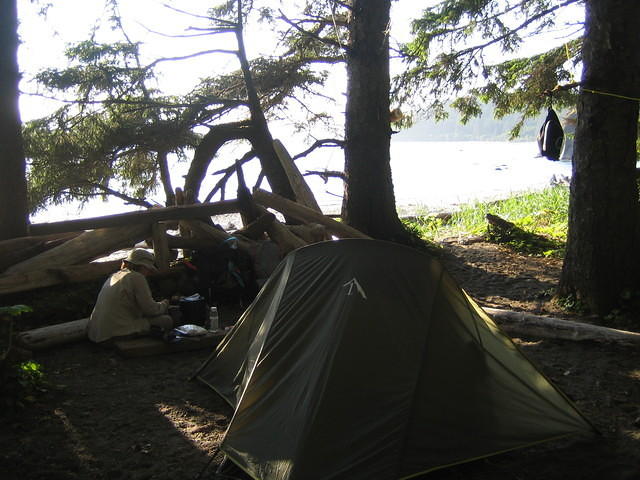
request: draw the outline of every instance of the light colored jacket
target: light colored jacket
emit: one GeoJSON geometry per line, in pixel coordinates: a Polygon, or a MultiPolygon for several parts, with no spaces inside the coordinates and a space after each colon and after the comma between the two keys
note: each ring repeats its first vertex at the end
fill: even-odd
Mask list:
{"type": "Polygon", "coordinates": [[[149,317],[161,315],[167,312],[168,304],[164,302],[156,302],[153,298],[145,276],[140,273],[127,269],[122,269],[110,276],[104,284],[99,294],[87,326],[87,335],[92,342],[101,342],[115,337],[150,331],[149,317]]]}

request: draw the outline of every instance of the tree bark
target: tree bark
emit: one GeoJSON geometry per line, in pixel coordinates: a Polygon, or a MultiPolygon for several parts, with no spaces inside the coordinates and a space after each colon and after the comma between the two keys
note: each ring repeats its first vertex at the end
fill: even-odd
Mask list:
{"type": "Polygon", "coordinates": [[[350,42],[347,54],[347,73],[348,77],[345,125],[345,168],[346,182],[343,206],[343,216],[349,225],[375,238],[397,240],[406,235],[397,214],[390,165],[390,135],[389,98],[390,88],[389,65],[389,26],[390,0],[353,0],[350,27],[350,42]]]}
{"type": "Polygon", "coordinates": [[[640,91],[640,2],[624,0],[586,0],[586,27],[583,48],[583,73],[578,107],[570,201],[568,241],[559,290],[560,295],[574,295],[593,311],[600,314],[607,313],[619,303],[621,293],[628,288],[637,289],[640,252],[638,250],[638,193],[635,179],[637,130],[638,126],[638,99],[640,91]],[[613,95],[637,98],[632,100],[613,95]]]}
{"type": "Polygon", "coordinates": [[[0,178],[0,240],[26,235],[28,220],[27,188],[25,174],[26,170],[19,107],[19,83],[20,77],[17,56],[19,42],[17,29],[18,29],[17,0],[1,0],[0,5],[0,167],[2,171],[0,178]]]}

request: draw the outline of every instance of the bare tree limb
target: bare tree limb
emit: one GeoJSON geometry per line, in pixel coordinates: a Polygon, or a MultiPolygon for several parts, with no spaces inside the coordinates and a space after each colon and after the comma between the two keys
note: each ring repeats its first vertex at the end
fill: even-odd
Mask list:
{"type": "Polygon", "coordinates": [[[237,25],[233,22],[226,20],[207,16],[195,14],[194,13],[179,9],[167,3],[161,4],[166,8],[179,13],[189,16],[193,18],[197,18],[204,19],[208,21],[213,21],[217,22],[231,26],[237,25]]]}
{"type": "Polygon", "coordinates": [[[296,160],[302,157],[306,156],[316,149],[323,147],[337,147],[344,148],[344,140],[336,139],[321,139],[315,141],[309,148],[293,156],[293,160],[296,160]]]}
{"type": "Polygon", "coordinates": [[[209,54],[216,54],[221,53],[225,54],[238,55],[238,52],[234,50],[220,49],[213,49],[211,50],[207,50],[183,56],[169,57],[165,57],[157,59],[152,62],[145,67],[146,69],[150,69],[154,66],[162,62],[171,61],[175,61],[186,60],[209,54]]]}
{"type": "Polygon", "coordinates": [[[487,47],[495,44],[507,38],[524,29],[536,21],[559,9],[582,0],[567,0],[562,3],[554,6],[538,13],[529,18],[514,28],[510,29],[505,33],[486,42],[485,43],[466,48],[457,52],[450,57],[454,58],[458,58],[478,50],[482,50],[487,47]]]}
{"type": "Polygon", "coordinates": [[[154,206],[153,204],[143,199],[139,199],[125,194],[100,183],[87,181],[85,185],[93,187],[107,194],[121,199],[130,204],[135,205],[141,206],[146,208],[150,208],[154,206]]]}
{"type": "Polygon", "coordinates": [[[205,198],[204,202],[206,203],[210,202],[214,195],[220,190],[224,200],[224,191],[226,186],[226,182],[233,176],[237,169],[237,165],[243,165],[256,157],[256,151],[251,150],[244,154],[241,159],[238,160],[233,164],[221,170],[214,172],[213,175],[223,174],[223,176],[216,184],[205,198]]]}
{"type": "Polygon", "coordinates": [[[194,38],[203,37],[207,36],[233,32],[232,28],[221,27],[218,29],[200,29],[190,28],[187,30],[195,30],[203,33],[187,34],[169,34],[157,31],[144,26],[142,26],[147,32],[166,38],[194,38]]]}
{"type": "Polygon", "coordinates": [[[346,182],[346,176],[344,172],[327,170],[321,171],[309,170],[304,173],[303,176],[309,176],[314,175],[319,176],[323,179],[324,183],[328,182],[329,178],[339,178],[345,182],[346,182]]]}

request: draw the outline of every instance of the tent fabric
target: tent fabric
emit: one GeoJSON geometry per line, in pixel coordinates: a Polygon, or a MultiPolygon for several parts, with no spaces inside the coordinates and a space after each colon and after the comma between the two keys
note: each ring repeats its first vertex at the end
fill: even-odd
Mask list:
{"type": "Polygon", "coordinates": [[[407,479],[435,469],[574,434],[592,432],[593,428],[562,393],[539,372],[471,298],[450,277],[437,259],[412,249],[383,241],[354,239],[318,243],[292,252],[283,260],[249,308],[197,373],[197,378],[215,390],[236,409],[220,449],[253,478],[264,480],[327,479],[407,479]]]}

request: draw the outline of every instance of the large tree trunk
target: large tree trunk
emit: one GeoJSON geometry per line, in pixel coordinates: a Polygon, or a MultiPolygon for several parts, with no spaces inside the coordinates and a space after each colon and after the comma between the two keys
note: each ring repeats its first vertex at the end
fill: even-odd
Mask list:
{"type": "Polygon", "coordinates": [[[345,128],[345,167],[346,181],[343,213],[348,224],[375,238],[397,240],[405,233],[397,214],[390,165],[390,146],[389,95],[390,89],[389,66],[389,24],[390,0],[354,0],[350,27],[350,47],[347,53],[347,73],[348,77],[345,128]]]}
{"type": "Polygon", "coordinates": [[[0,240],[26,235],[28,219],[27,192],[25,173],[25,161],[21,130],[21,122],[18,103],[19,95],[19,81],[20,77],[17,58],[18,43],[18,35],[17,30],[18,24],[16,0],[0,0],[0,170],[0,240]]]}
{"type": "Polygon", "coordinates": [[[624,289],[638,285],[638,193],[635,179],[637,130],[638,126],[638,101],[616,96],[640,98],[640,2],[625,0],[586,0],[586,27],[583,48],[583,66],[582,89],[579,102],[570,200],[569,229],[567,248],[560,285],[560,295],[574,295],[595,312],[606,313],[616,306],[624,289]]]}

